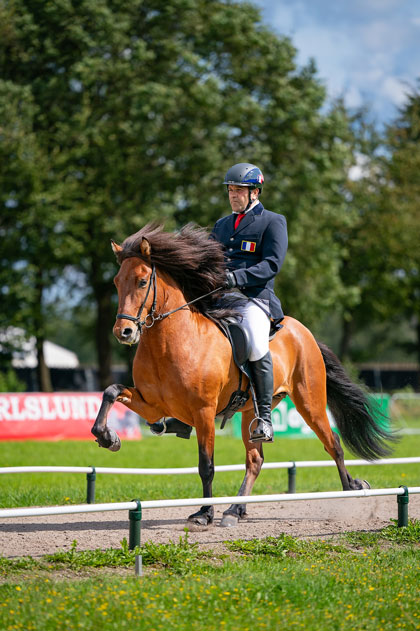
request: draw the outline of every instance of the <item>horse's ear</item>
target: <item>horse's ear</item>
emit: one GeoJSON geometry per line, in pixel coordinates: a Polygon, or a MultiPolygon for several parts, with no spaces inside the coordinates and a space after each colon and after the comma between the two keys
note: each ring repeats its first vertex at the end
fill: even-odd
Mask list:
{"type": "Polygon", "coordinates": [[[111,239],[111,246],[115,255],[117,256],[122,250],[123,249],[122,246],[118,245],[116,242],[111,239]]]}
{"type": "Polygon", "coordinates": [[[143,237],[140,245],[140,249],[142,256],[146,258],[150,258],[151,254],[151,249],[150,242],[144,237],[143,237]]]}

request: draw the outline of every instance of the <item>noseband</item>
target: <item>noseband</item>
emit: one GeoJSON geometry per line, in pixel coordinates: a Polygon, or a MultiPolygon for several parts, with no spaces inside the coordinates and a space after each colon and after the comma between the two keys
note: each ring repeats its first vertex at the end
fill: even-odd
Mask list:
{"type": "Polygon", "coordinates": [[[152,269],[145,297],[140,307],[139,308],[137,316],[133,316],[123,313],[118,313],[116,317],[118,319],[125,319],[134,322],[137,326],[141,336],[143,327],[147,329],[152,327],[155,323],[164,319],[170,315],[206,297],[223,289],[223,286],[217,288],[187,303],[168,312],[160,314],[156,314],[157,289],[156,278],[156,269],[154,264],[152,264],[152,269]],[[153,288],[153,300],[151,309],[144,319],[145,320],[141,320],[141,315],[149,295],[152,288],[153,288]]]}

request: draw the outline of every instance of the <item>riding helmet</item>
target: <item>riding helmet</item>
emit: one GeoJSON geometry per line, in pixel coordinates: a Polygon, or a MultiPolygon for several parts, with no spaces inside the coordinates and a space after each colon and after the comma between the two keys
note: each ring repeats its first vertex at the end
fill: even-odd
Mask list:
{"type": "Polygon", "coordinates": [[[261,171],[257,166],[249,163],[239,163],[232,166],[227,172],[223,184],[226,185],[234,185],[247,187],[251,189],[258,188],[261,192],[263,187],[264,179],[263,173],[261,171]]]}

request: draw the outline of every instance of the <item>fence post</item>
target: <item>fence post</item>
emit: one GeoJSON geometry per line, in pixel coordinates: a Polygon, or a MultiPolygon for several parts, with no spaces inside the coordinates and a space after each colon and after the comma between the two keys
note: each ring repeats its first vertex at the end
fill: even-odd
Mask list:
{"type": "Polygon", "coordinates": [[[92,471],[89,473],[87,473],[87,502],[88,504],[95,503],[95,489],[96,475],[96,471],[95,467],[92,466],[92,471]]]}
{"type": "Polygon", "coordinates": [[[398,510],[398,527],[404,527],[408,526],[408,509],[409,497],[408,488],[402,485],[399,487],[404,489],[404,494],[399,495],[397,496],[398,510]]]}
{"type": "Polygon", "coordinates": [[[296,491],[296,473],[297,469],[294,461],[292,467],[288,468],[288,491],[286,491],[290,494],[294,494],[296,491]]]}
{"type": "Polygon", "coordinates": [[[140,500],[131,500],[137,503],[136,509],[129,510],[129,550],[135,550],[136,546],[140,546],[140,536],[142,513],[141,504],[140,500]]]}

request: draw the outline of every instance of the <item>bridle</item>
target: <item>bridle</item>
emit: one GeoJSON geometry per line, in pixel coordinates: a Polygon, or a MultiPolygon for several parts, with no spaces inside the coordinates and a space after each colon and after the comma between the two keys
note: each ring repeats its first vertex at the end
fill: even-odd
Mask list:
{"type": "Polygon", "coordinates": [[[140,335],[143,333],[143,327],[147,329],[151,328],[155,323],[161,321],[176,312],[185,308],[199,300],[211,295],[223,289],[223,286],[217,288],[207,293],[168,312],[156,314],[157,290],[156,275],[156,269],[154,264],[152,264],[152,269],[145,297],[138,311],[137,316],[133,316],[125,313],[118,313],[116,317],[118,319],[124,319],[132,321],[137,325],[140,335]],[[151,308],[149,312],[143,320],[140,318],[148,298],[152,289],[153,293],[153,299],[151,308]]]}

